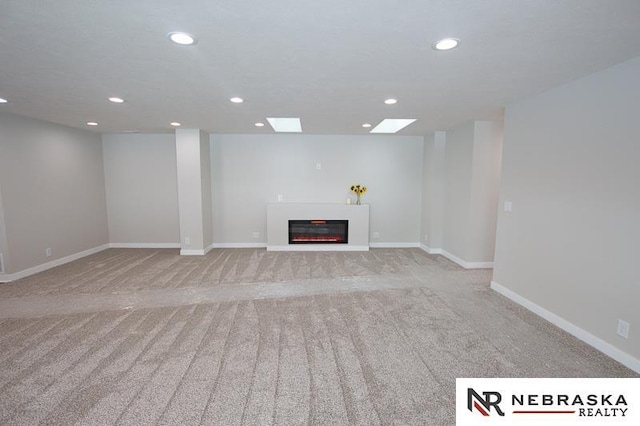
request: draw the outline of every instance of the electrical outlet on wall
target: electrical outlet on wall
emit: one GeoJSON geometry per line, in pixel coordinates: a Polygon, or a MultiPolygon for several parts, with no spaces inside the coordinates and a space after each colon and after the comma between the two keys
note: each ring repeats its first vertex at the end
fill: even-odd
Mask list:
{"type": "Polygon", "coordinates": [[[278,202],[282,202],[283,200],[283,196],[282,194],[278,194],[277,196],[277,200],[278,202]]]}
{"type": "Polygon", "coordinates": [[[190,245],[190,237],[185,237],[184,241],[185,245],[190,245]]]}
{"type": "Polygon", "coordinates": [[[428,234],[425,234],[424,237],[424,241],[427,242],[428,240],[428,234]]]}
{"type": "Polygon", "coordinates": [[[46,257],[51,257],[52,255],[52,250],[51,248],[47,248],[46,247],[45,252],[46,257]]]}
{"type": "Polygon", "coordinates": [[[372,238],[375,239],[379,239],[380,237],[380,233],[378,232],[373,232],[372,234],[372,238]]]}
{"type": "Polygon", "coordinates": [[[252,233],[254,239],[259,239],[260,235],[260,233],[256,231],[254,231],[253,234],[252,233]]]}
{"type": "Polygon", "coordinates": [[[617,330],[617,334],[622,337],[626,339],[629,337],[630,325],[629,323],[621,319],[618,320],[617,330]]]}

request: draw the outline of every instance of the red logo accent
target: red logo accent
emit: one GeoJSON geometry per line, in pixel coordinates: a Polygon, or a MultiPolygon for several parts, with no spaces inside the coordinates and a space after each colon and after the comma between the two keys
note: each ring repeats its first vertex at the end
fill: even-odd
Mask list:
{"type": "Polygon", "coordinates": [[[484,416],[489,416],[489,414],[479,405],[477,401],[474,401],[473,406],[484,416]]]}

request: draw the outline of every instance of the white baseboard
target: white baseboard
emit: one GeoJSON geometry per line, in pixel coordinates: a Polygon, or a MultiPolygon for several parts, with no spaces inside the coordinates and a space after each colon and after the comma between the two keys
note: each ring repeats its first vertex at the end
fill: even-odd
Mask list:
{"type": "Polygon", "coordinates": [[[266,248],[268,244],[264,243],[214,243],[211,248],[266,248]]]}
{"type": "Polygon", "coordinates": [[[419,246],[421,249],[429,254],[442,254],[442,249],[438,248],[432,248],[424,244],[420,243],[419,246]]]}
{"type": "Polygon", "coordinates": [[[495,291],[543,318],[598,350],[638,373],[640,373],[640,360],[632,356],[609,343],[588,332],[559,316],[551,312],[496,282],[492,281],[491,288],[495,291]]]}
{"type": "MultiPolygon", "coordinates": [[[[203,256],[205,255],[214,248],[215,244],[210,244],[210,245],[203,249],[182,249],[181,247],[180,254],[180,255],[187,256],[203,256]]],[[[180,248],[180,246],[178,243],[178,248],[180,248]]]]}
{"type": "Polygon", "coordinates": [[[404,242],[374,242],[376,243],[371,243],[368,245],[372,248],[417,248],[420,246],[419,243],[413,242],[414,243],[408,242],[410,243],[404,242]]]}
{"type": "Polygon", "coordinates": [[[440,248],[431,248],[423,244],[420,244],[419,247],[426,252],[430,254],[440,254],[450,260],[466,269],[492,269],[494,266],[494,262],[468,262],[440,248]]]}
{"type": "Polygon", "coordinates": [[[0,275],[0,282],[10,282],[36,274],[61,265],[65,264],[110,248],[110,244],[103,244],[103,245],[86,250],[36,266],[24,270],[16,273],[0,275]]]}
{"type": "Polygon", "coordinates": [[[187,256],[204,256],[205,254],[205,250],[203,249],[181,249],[180,251],[180,255],[187,256]]]}
{"type": "Polygon", "coordinates": [[[181,249],[180,251],[180,255],[187,256],[203,256],[207,254],[208,252],[214,248],[214,244],[210,244],[209,246],[203,249],[181,249]]]}
{"type": "Polygon", "coordinates": [[[152,249],[156,248],[160,249],[161,248],[179,248],[181,247],[180,243],[109,243],[109,248],[152,248],[152,249]]]}
{"type": "MultiPolygon", "coordinates": [[[[266,248],[268,247],[266,243],[214,243],[212,248],[266,248]]],[[[419,247],[419,243],[396,242],[384,243],[378,242],[380,243],[370,243],[368,247],[375,248],[415,248],[419,247]]],[[[329,249],[319,248],[324,246],[313,246],[313,251],[348,251],[352,250],[363,251],[363,246],[346,246],[350,248],[346,250],[333,248],[329,249]],[[357,247],[357,249],[351,249],[351,247],[357,247]]],[[[291,249],[289,245],[285,246],[271,246],[270,251],[284,251],[283,247],[287,247],[287,251],[306,251],[309,249],[291,249]],[[279,247],[275,249],[272,247],[279,247]]]]}
{"type": "Polygon", "coordinates": [[[442,250],[441,254],[445,257],[461,266],[466,269],[489,269],[493,268],[494,264],[493,262],[468,262],[450,253],[445,250],[442,250]]]}
{"type": "Polygon", "coordinates": [[[292,244],[294,245],[271,246],[267,246],[267,251],[336,251],[369,251],[369,246],[356,246],[333,244],[324,245],[302,244],[292,244]]]}
{"type": "MultiPolygon", "coordinates": [[[[283,246],[269,246],[265,243],[214,243],[212,248],[266,248],[270,251],[366,251],[366,246],[348,246],[339,249],[335,248],[329,248],[329,246],[313,246],[313,249],[309,248],[293,248],[289,245],[283,246]]],[[[378,242],[378,243],[369,243],[369,248],[418,248],[420,243],[404,242],[394,242],[386,243],[378,242]]]]}

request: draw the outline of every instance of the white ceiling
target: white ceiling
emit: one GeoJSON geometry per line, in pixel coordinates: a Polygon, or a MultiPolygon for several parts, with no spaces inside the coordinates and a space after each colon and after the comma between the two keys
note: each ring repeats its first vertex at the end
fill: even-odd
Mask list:
{"type": "Polygon", "coordinates": [[[367,134],[360,124],[369,122],[375,125],[384,118],[414,118],[419,119],[398,134],[422,135],[473,120],[500,119],[507,104],[640,55],[640,1],[636,0],[231,0],[61,0],[0,0],[0,96],[9,100],[0,110],[87,129],[86,121],[99,121],[96,132],[170,132],[170,121],[181,121],[184,127],[199,128],[212,133],[273,133],[269,125],[256,129],[253,124],[268,117],[301,117],[305,134],[367,134]],[[197,36],[198,44],[184,48],[168,41],[166,34],[172,31],[187,31],[197,36]],[[433,51],[431,44],[442,37],[459,37],[461,46],[450,52],[433,51]],[[128,101],[119,105],[106,101],[109,96],[121,96],[128,101]],[[398,104],[389,106],[382,102],[388,97],[398,98],[398,104]],[[227,100],[236,95],[246,100],[236,105],[227,100]]]}

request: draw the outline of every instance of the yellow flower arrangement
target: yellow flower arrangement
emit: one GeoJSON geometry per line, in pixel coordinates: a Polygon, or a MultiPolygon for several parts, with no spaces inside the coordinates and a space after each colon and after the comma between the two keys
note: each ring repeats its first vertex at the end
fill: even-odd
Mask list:
{"type": "Polygon", "coordinates": [[[351,191],[355,193],[357,197],[356,200],[356,204],[359,205],[361,204],[361,196],[367,191],[367,187],[363,185],[357,184],[356,185],[352,185],[350,188],[351,191]]]}

